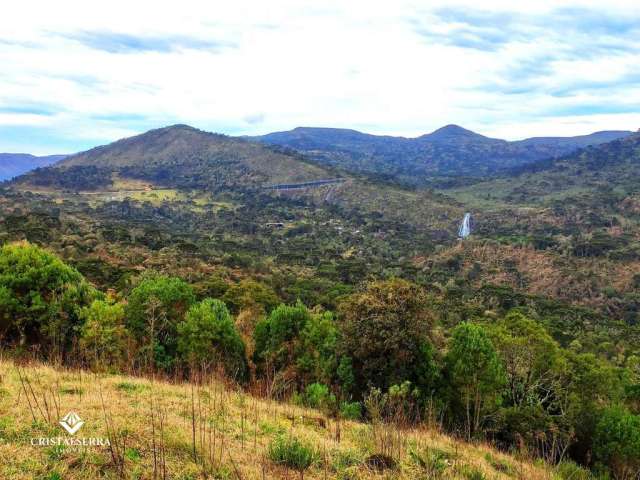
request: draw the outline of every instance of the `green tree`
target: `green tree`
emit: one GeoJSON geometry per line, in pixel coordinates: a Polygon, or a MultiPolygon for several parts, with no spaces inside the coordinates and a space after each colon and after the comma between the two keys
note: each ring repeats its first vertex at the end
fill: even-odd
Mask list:
{"type": "Polygon", "coordinates": [[[557,342],[553,340],[541,324],[528,318],[520,312],[514,311],[496,323],[490,330],[493,343],[498,352],[505,369],[506,385],[504,392],[504,407],[501,412],[502,425],[497,435],[512,445],[523,439],[530,449],[546,456],[547,460],[554,461],[561,457],[572,440],[573,432],[565,416],[564,404],[567,396],[568,365],[557,342]]]}
{"type": "Polygon", "coordinates": [[[551,337],[542,325],[518,312],[512,312],[503,319],[499,321],[491,331],[492,341],[499,354],[505,369],[507,384],[505,399],[509,404],[517,406],[528,405],[548,405],[550,401],[559,400],[563,382],[566,375],[566,363],[559,346],[551,337]]]}
{"type": "Polygon", "coordinates": [[[94,370],[118,370],[123,363],[126,351],[126,341],[127,333],[124,323],[124,305],[120,303],[113,304],[103,300],[94,300],[91,305],[82,309],[81,316],[84,322],[80,330],[80,347],[84,357],[94,370]]]}
{"type": "Polygon", "coordinates": [[[298,345],[300,334],[311,318],[311,312],[299,301],[296,305],[291,306],[282,304],[275,308],[268,317],[258,322],[255,329],[254,336],[255,345],[254,358],[257,365],[278,371],[294,366],[296,362],[296,354],[299,350],[298,345]]]}
{"type": "Polygon", "coordinates": [[[564,351],[569,367],[569,379],[564,409],[568,418],[576,433],[576,440],[570,449],[573,457],[582,462],[587,462],[593,450],[595,430],[602,413],[603,408],[621,401],[623,397],[623,387],[616,369],[607,362],[597,357],[593,354],[580,354],[570,351],[564,351]]]}
{"type": "Polygon", "coordinates": [[[482,326],[466,322],[460,324],[454,329],[447,354],[445,359],[448,373],[451,384],[460,395],[465,407],[465,429],[468,438],[478,433],[487,411],[496,405],[496,401],[500,399],[502,387],[504,383],[504,370],[497,353],[486,331],[482,326]]]}
{"type": "Polygon", "coordinates": [[[222,298],[229,288],[229,282],[224,277],[219,274],[215,274],[210,277],[200,282],[195,285],[199,298],[222,298]]]}
{"type": "Polygon", "coordinates": [[[193,366],[207,369],[216,364],[221,363],[227,375],[235,379],[246,380],[248,371],[245,353],[245,346],[236,328],[232,318],[226,306],[222,301],[208,298],[192,306],[186,314],[184,321],[178,324],[178,350],[181,356],[193,366]]]}
{"type": "Polygon", "coordinates": [[[331,312],[325,312],[321,314],[312,314],[300,334],[300,341],[296,363],[298,373],[303,384],[314,382],[329,384],[335,376],[337,366],[336,347],[338,339],[338,329],[331,312]]]}
{"type": "Polygon", "coordinates": [[[195,296],[191,286],[179,278],[153,274],[145,276],[142,280],[130,293],[125,311],[127,322],[127,327],[137,341],[140,348],[138,353],[139,361],[145,363],[150,361],[152,367],[158,367],[168,370],[174,366],[177,346],[177,324],[183,320],[185,313],[195,301],[195,296]]]}
{"type": "Polygon", "coordinates": [[[312,312],[301,301],[293,305],[281,305],[274,309],[268,317],[258,322],[254,332],[254,341],[255,345],[254,360],[262,374],[283,374],[301,388],[314,382],[331,385],[336,376],[336,370],[338,363],[336,356],[336,347],[338,336],[338,330],[331,312],[317,313],[312,312]]]}
{"type": "Polygon", "coordinates": [[[627,358],[625,365],[626,367],[624,373],[626,403],[631,407],[636,414],[640,413],[640,357],[637,355],[632,355],[627,358]]]}
{"type": "Polygon", "coordinates": [[[603,412],[595,430],[594,447],[594,452],[597,459],[607,465],[617,479],[631,479],[640,477],[640,416],[632,414],[622,407],[616,406],[607,409],[603,412]]]}
{"type": "Polygon", "coordinates": [[[429,309],[427,296],[419,286],[400,279],[371,282],[364,291],[349,296],[340,304],[340,345],[339,352],[341,356],[350,358],[354,381],[354,394],[361,398],[372,386],[385,391],[392,385],[402,384],[406,379],[426,393],[433,388],[433,381],[437,376],[437,370],[430,342],[430,334],[434,324],[434,320],[429,309]]]}
{"type": "Polygon", "coordinates": [[[27,344],[39,344],[44,346],[50,351],[63,352],[71,346],[81,322],[79,315],[82,307],[89,304],[98,294],[85,280],[78,271],[62,262],[58,257],[37,246],[25,242],[3,245],[0,249],[0,334],[6,341],[27,344]]]}
{"type": "Polygon", "coordinates": [[[228,305],[230,310],[236,314],[242,309],[258,305],[262,307],[267,312],[269,312],[278,305],[280,301],[277,295],[269,285],[250,279],[245,279],[231,286],[227,289],[222,298],[226,305],[228,305]]]}

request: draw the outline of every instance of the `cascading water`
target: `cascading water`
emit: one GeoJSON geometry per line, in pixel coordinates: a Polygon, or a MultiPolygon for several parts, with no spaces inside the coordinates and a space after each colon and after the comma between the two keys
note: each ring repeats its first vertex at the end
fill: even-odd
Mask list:
{"type": "Polygon", "coordinates": [[[459,228],[458,235],[461,239],[463,239],[467,237],[471,234],[471,214],[469,213],[465,213],[464,217],[461,224],[459,228]]]}

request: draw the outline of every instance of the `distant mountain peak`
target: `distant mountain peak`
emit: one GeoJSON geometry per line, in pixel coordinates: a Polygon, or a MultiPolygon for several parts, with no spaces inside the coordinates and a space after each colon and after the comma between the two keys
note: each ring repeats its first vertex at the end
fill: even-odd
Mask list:
{"type": "Polygon", "coordinates": [[[466,137],[483,137],[483,136],[470,130],[464,128],[458,125],[452,124],[444,126],[425,136],[425,137],[436,138],[443,138],[466,137]]]}
{"type": "Polygon", "coordinates": [[[174,124],[164,127],[163,127],[158,130],[184,130],[195,131],[199,131],[198,129],[189,125],[185,124],[174,124]]]}

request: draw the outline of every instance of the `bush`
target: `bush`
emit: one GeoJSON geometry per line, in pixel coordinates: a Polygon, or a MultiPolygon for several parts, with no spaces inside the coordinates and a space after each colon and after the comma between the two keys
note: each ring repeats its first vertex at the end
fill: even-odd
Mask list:
{"type": "Polygon", "coordinates": [[[423,470],[427,474],[428,478],[440,478],[451,464],[454,457],[452,454],[446,451],[435,448],[428,448],[424,451],[420,451],[413,449],[409,451],[409,455],[413,462],[423,470]]]}
{"type": "Polygon", "coordinates": [[[340,417],[344,419],[351,420],[360,420],[362,417],[362,407],[361,403],[357,402],[342,402],[340,405],[340,417]]]}
{"type": "Polygon", "coordinates": [[[220,300],[206,299],[194,305],[188,311],[184,321],[178,324],[178,350],[182,357],[194,366],[210,367],[214,363],[221,362],[228,376],[242,380],[246,380],[248,368],[245,356],[245,345],[238,332],[231,316],[224,303],[220,300]]]}
{"type": "Polygon", "coordinates": [[[336,347],[338,336],[338,330],[331,311],[320,314],[311,314],[300,334],[299,343],[295,364],[299,380],[303,382],[317,382],[330,383],[335,375],[337,366],[336,347]]]}
{"type": "Polygon", "coordinates": [[[563,480],[590,480],[592,476],[591,472],[587,469],[578,465],[574,462],[570,460],[564,460],[556,466],[556,471],[559,477],[563,480]]]}
{"type": "Polygon", "coordinates": [[[290,437],[280,436],[270,444],[268,453],[270,458],[274,463],[288,467],[301,472],[307,469],[317,460],[318,456],[317,452],[310,446],[295,438],[290,437]]]}
{"type": "Polygon", "coordinates": [[[308,407],[326,410],[334,408],[336,403],[335,395],[331,394],[328,387],[326,385],[318,383],[314,383],[307,386],[304,393],[303,402],[308,407]]]}

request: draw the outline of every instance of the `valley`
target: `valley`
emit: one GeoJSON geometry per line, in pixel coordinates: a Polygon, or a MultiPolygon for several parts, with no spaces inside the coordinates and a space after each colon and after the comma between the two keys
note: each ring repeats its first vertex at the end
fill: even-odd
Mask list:
{"type": "Polygon", "coordinates": [[[0,480],[640,480],[640,13],[637,0],[509,2],[439,1],[147,2],[22,1],[3,4],[0,37],[0,150],[0,191],[0,480]]]}
{"type": "MultiPolygon", "coordinates": [[[[178,125],[155,130],[66,158],[50,167],[35,169],[0,188],[0,306],[2,335],[8,340],[10,362],[29,361],[28,375],[40,376],[37,362],[57,357],[65,368],[178,382],[177,386],[158,386],[179,404],[181,381],[188,379],[206,389],[194,375],[218,373],[217,382],[233,382],[238,389],[220,395],[243,397],[242,403],[281,401],[273,412],[313,407],[348,435],[379,421],[387,435],[406,437],[389,452],[386,443],[345,447],[360,451],[351,479],[378,475],[367,458],[385,452],[395,478],[416,478],[417,469],[439,469],[440,478],[494,478],[488,449],[459,441],[487,441],[504,452],[518,447],[518,465],[536,478],[551,478],[561,468],[588,475],[576,462],[601,472],[606,459],[598,448],[603,438],[600,416],[621,422],[613,406],[623,403],[635,413],[640,337],[640,247],[636,168],[638,139],[636,134],[445,188],[408,185],[400,175],[373,173],[325,162],[300,152],[178,125]],[[440,439],[424,459],[415,449],[438,431],[455,436],[463,467],[440,466],[440,439]],[[464,355],[481,355],[486,363],[486,383],[476,384],[463,370],[478,361],[464,355]],[[459,240],[457,230],[466,212],[471,214],[471,235],[459,240]],[[468,388],[483,388],[482,401],[472,407],[468,388]],[[547,462],[540,470],[530,464],[537,457],[547,462]]],[[[243,433],[220,432],[230,450],[208,465],[205,452],[188,454],[188,427],[166,452],[170,471],[241,472],[284,472],[273,458],[253,466],[243,450],[243,433]]],[[[148,434],[137,432],[130,446],[139,456],[105,460],[110,472],[151,469],[148,434]]],[[[279,412],[274,414],[281,432],[317,446],[331,441],[332,455],[342,456],[334,433],[310,431],[308,426],[284,426],[279,412]]],[[[343,469],[324,454],[306,467],[310,479],[343,469]]],[[[62,452],[50,461],[70,478],[81,478],[73,456],[62,452]]],[[[260,455],[266,456],[277,436],[262,432],[260,455]]],[[[232,413],[241,426],[248,411],[232,413]]],[[[101,413],[84,410],[96,423],[101,413]]],[[[15,383],[7,398],[16,398],[15,383]]]]}

